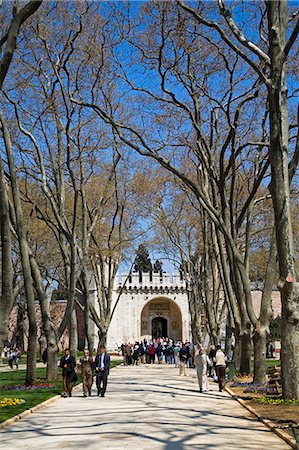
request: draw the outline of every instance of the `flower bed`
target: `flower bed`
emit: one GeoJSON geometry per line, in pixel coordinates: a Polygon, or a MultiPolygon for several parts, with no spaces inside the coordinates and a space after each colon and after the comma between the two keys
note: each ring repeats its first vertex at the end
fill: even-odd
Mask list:
{"type": "Polygon", "coordinates": [[[241,381],[236,381],[232,382],[231,387],[239,387],[244,389],[243,392],[246,393],[266,393],[270,389],[268,384],[267,382],[259,383],[255,383],[251,381],[239,382],[241,381]]]}
{"type": "Polygon", "coordinates": [[[5,398],[1,400],[0,399],[0,404],[1,408],[9,406],[13,406],[18,405],[25,403],[25,400],[17,398],[5,398]]]}
{"type": "Polygon", "coordinates": [[[236,379],[232,382],[228,384],[229,387],[236,396],[242,399],[245,403],[247,405],[254,409],[263,419],[269,420],[276,425],[276,428],[287,432],[292,437],[299,434],[299,401],[295,400],[284,400],[276,396],[274,397],[270,395],[269,388],[266,382],[261,384],[255,383],[250,379],[246,377],[245,379],[236,379]]]}
{"type": "Polygon", "coordinates": [[[0,389],[3,391],[14,390],[12,391],[23,390],[28,390],[45,389],[49,389],[56,388],[56,385],[51,383],[41,383],[37,384],[30,386],[18,384],[19,385],[4,386],[0,386],[0,389]]]}

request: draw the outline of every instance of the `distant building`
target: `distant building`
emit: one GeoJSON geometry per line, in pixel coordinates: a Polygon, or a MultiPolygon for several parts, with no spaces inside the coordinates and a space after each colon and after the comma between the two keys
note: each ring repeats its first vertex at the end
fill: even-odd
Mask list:
{"type": "MultiPolygon", "coordinates": [[[[108,332],[107,343],[108,348],[115,348],[123,342],[132,342],[139,341],[143,339],[151,340],[159,337],[170,337],[176,340],[187,340],[191,339],[190,319],[186,285],[178,273],[171,276],[167,273],[159,272],[145,273],[133,272],[127,281],[122,293],[119,297],[121,287],[127,278],[128,274],[122,274],[120,284],[117,279],[114,288],[112,309],[118,299],[117,306],[108,332]]],[[[95,302],[95,306],[97,305],[96,298],[96,293],[94,290],[95,302]]],[[[95,329],[95,336],[98,334],[95,329]]]]}
{"type": "MultiPolygon", "coordinates": [[[[170,337],[176,340],[184,341],[191,339],[190,317],[186,284],[177,273],[171,274],[160,272],[145,273],[133,272],[127,281],[123,292],[119,296],[121,287],[129,275],[123,273],[120,280],[116,277],[113,293],[113,301],[112,308],[117,304],[107,336],[107,346],[109,350],[116,349],[123,342],[133,342],[145,339],[150,340],[160,337],[170,337]]],[[[55,329],[58,328],[65,311],[66,301],[62,300],[51,301],[50,312],[55,329]]],[[[84,319],[82,311],[77,306],[78,338],[79,349],[83,349],[86,344],[84,326],[84,319]]],[[[17,325],[17,306],[15,306],[10,314],[8,340],[13,341],[17,325]]],[[[274,317],[281,316],[281,309],[280,292],[273,290],[272,295],[272,304],[274,317]]],[[[262,290],[252,289],[252,297],[255,313],[259,315],[262,290]]],[[[67,327],[59,343],[60,349],[65,348],[69,345],[69,331],[67,327]]],[[[36,302],[36,312],[38,331],[38,337],[40,337],[42,324],[40,306],[36,302]]],[[[28,322],[27,317],[24,321],[24,349],[27,350],[28,322]]],[[[93,297],[95,309],[98,310],[98,306],[95,289],[91,287],[90,295],[93,297]]],[[[98,344],[98,329],[94,326],[95,349],[98,344]]]]}

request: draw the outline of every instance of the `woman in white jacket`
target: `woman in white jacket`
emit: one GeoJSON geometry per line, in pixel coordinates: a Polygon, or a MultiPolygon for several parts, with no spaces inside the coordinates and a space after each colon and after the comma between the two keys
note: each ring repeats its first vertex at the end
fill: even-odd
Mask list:
{"type": "Polygon", "coordinates": [[[209,390],[209,385],[207,373],[208,369],[208,367],[211,363],[211,362],[203,347],[201,347],[195,356],[195,367],[196,367],[199,386],[199,391],[201,392],[205,392],[209,390]]]}

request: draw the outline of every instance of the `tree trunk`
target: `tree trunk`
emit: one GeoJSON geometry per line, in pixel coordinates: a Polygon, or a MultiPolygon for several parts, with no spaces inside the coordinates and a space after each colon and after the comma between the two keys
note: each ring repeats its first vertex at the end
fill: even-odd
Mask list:
{"type": "Polygon", "coordinates": [[[26,316],[26,299],[21,296],[18,302],[17,315],[17,319],[16,326],[14,330],[12,342],[15,345],[19,348],[21,352],[24,352],[25,344],[24,339],[25,333],[24,328],[24,324],[26,316]]]}
{"type": "Polygon", "coordinates": [[[58,357],[58,348],[57,335],[54,328],[50,314],[50,301],[46,294],[41,275],[38,265],[34,257],[30,254],[30,261],[32,274],[34,281],[35,287],[39,298],[42,316],[43,328],[47,343],[47,380],[50,381],[57,379],[58,371],[57,363],[58,357]]]}
{"type": "Polygon", "coordinates": [[[26,229],[24,221],[20,194],[18,184],[17,173],[13,154],[12,145],[8,129],[1,113],[0,114],[0,120],[2,125],[2,129],[4,141],[8,162],[12,192],[13,202],[16,219],[16,228],[20,249],[25,291],[27,303],[27,310],[29,326],[29,330],[27,356],[27,361],[26,384],[30,385],[34,384],[36,376],[36,355],[37,333],[36,319],[35,302],[30,263],[26,229]]]}
{"type": "Polygon", "coordinates": [[[268,334],[265,330],[256,330],[253,335],[254,355],[254,374],[253,381],[256,383],[262,383],[265,379],[266,368],[265,364],[266,360],[266,346],[267,342],[268,334]]]}
{"type": "Polygon", "coordinates": [[[36,375],[36,336],[37,338],[36,329],[36,321],[32,319],[32,310],[28,314],[29,325],[28,346],[27,352],[26,381],[26,385],[31,386],[35,383],[36,375]]]}
{"type": "Polygon", "coordinates": [[[0,314],[1,318],[0,323],[0,360],[1,362],[2,353],[8,334],[8,327],[9,317],[13,303],[13,268],[12,261],[11,238],[10,229],[9,206],[4,172],[2,160],[0,157],[0,222],[1,244],[1,283],[0,306],[0,314]]]}
{"type": "Polygon", "coordinates": [[[194,317],[192,321],[191,319],[191,330],[192,338],[193,342],[198,344],[203,342],[202,341],[201,322],[201,320],[197,318],[199,317],[194,317]]]}
{"type": "Polygon", "coordinates": [[[93,354],[94,348],[94,332],[93,334],[94,325],[90,317],[90,306],[89,285],[87,275],[85,271],[83,269],[82,276],[83,293],[84,303],[84,317],[85,331],[88,348],[91,355],[93,354]]]}
{"type": "Polygon", "coordinates": [[[292,299],[291,295],[286,294],[282,301],[282,317],[281,340],[282,345],[281,350],[282,381],[283,397],[286,399],[295,399],[299,400],[299,328],[298,294],[292,299]],[[297,312],[291,307],[293,303],[297,308],[297,312]]]}
{"type": "Polygon", "coordinates": [[[270,249],[265,278],[264,288],[261,301],[261,305],[260,316],[255,328],[253,337],[254,347],[254,382],[260,383],[265,380],[266,369],[265,365],[266,353],[266,342],[270,332],[269,327],[271,318],[273,317],[272,300],[272,290],[277,272],[276,255],[277,257],[276,247],[275,230],[273,230],[270,247],[270,249]]]}
{"type": "Polygon", "coordinates": [[[296,277],[294,243],[292,229],[289,182],[288,137],[288,104],[286,78],[285,58],[287,19],[287,2],[275,1],[267,1],[267,10],[269,33],[269,49],[271,77],[271,82],[268,87],[268,93],[270,128],[270,145],[271,179],[270,188],[275,218],[276,237],[280,280],[279,284],[282,304],[282,344],[281,353],[283,398],[288,399],[299,399],[299,307],[299,285],[296,277]]]}
{"type": "Polygon", "coordinates": [[[188,293],[188,301],[189,309],[191,320],[191,328],[192,338],[194,343],[202,343],[201,322],[201,308],[202,300],[198,294],[197,290],[194,286],[191,292],[188,293]]]}
{"type": "Polygon", "coordinates": [[[38,340],[40,348],[40,360],[42,361],[44,351],[47,349],[47,340],[44,334],[43,332],[38,340]]]}
{"type": "Polygon", "coordinates": [[[46,371],[47,377],[47,381],[53,381],[57,379],[58,377],[58,354],[56,340],[53,341],[52,339],[47,342],[47,373],[46,371]]]}
{"type": "Polygon", "coordinates": [[[250,373],[251,351],[251,342],[250,325],[247,325],[247,327],[243,328],[241,332],[240,338],[241,348],[240,370],[241,375],[242,374],[248,374],[250,373]]]}
{"type": "Polygon", "coordinates": [[[231,354],[232,342],[232,329],[229,318],[228,316],[227,321],[226,327],[225,342],[225,353],[229,359],[230,352],[231,354]]]}
{"type": "Polygon", "coordinates": [[[99,340],[99,346],[103,345],[104,346],[106,347],[107,337],[107,332],[106,330],[102,331],[99,330],[98,332],[99,340]]]}
{"type": "Polygon", "coordinates": [[[234,347],[233,358],[236,370],[240,371],[241,357],[241,341],[240,337],[239,332],[235,330],[234,334],[235,336],[235,343],[234,347]]]}
{"type": "Polygon", "coordinates": [[[70,349],[71,355],[76,358],[77,356],[78,337],[77,328],[77,320],[75,308],[74,308],[72,313],[71,316],[70,329],[69,327],[70,335],[69,347],[70,349]]]}
{"type": "Polygon", "coordinates": [[[92,356],[94,349],[94,345],[93,324],[91,321],[90,316],[90,309],[88,303],[86,303],[84,307],[84,315],[85,329],[87,344],[90,353],[92,356]]]}

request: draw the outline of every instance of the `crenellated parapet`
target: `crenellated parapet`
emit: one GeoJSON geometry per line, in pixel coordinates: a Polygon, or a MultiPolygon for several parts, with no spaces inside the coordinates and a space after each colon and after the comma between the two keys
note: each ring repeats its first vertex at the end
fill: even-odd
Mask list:
{"type": "Polygon", "coordinates": [[[185,293],[187,290],[185,281],[181,277],[179,273],[175,273],[171,276],[169,273],[159,272],[133,272],[128,279],[128,274],[123,273],[121,277],[121,281],[118,287],[118,292],[125,282],[123,290],[124,293],[128,292],[135,293],[150,293],[154,294],[165,293],[169,294],[176,293],[185,293]]]}

